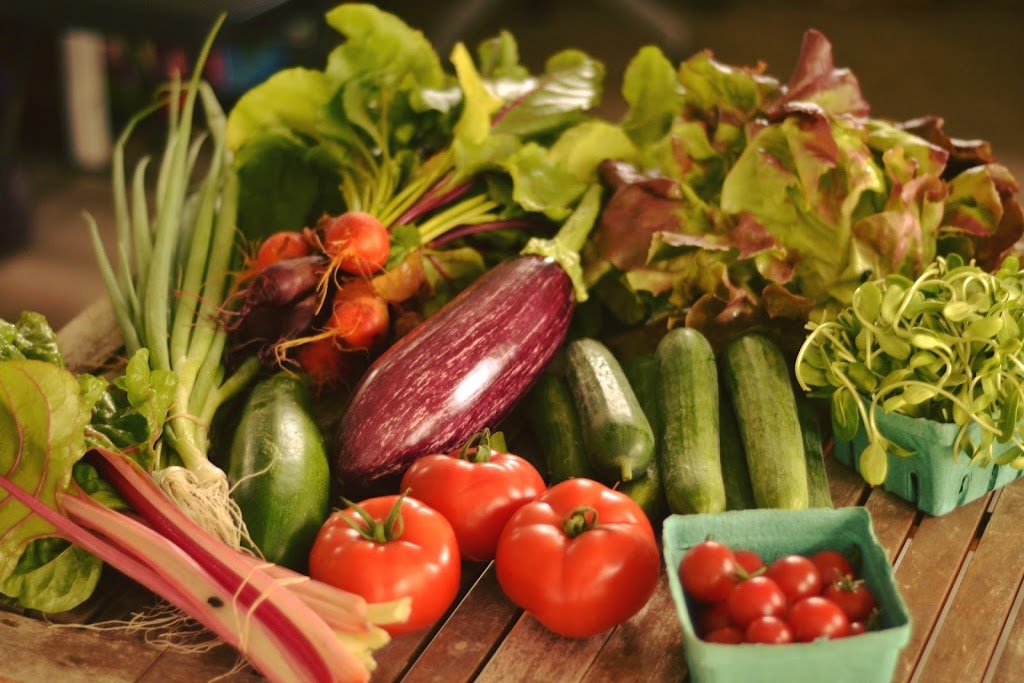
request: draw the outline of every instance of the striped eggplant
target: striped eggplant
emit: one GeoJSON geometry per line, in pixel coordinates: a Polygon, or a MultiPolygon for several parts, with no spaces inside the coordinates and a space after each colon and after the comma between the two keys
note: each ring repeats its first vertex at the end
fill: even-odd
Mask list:
{"type": "Polygon", "coordinates": [[[340,424],[335,470],[344,486],[364,487],[402,471],[417,457],[453,449],[486,427],[495,428],[536,380],[565,340],[574,304],[573,285],[568,275],[555,261],[532,255],[518,256],[495,266],[380,356],[357,385],[340,424]]]}

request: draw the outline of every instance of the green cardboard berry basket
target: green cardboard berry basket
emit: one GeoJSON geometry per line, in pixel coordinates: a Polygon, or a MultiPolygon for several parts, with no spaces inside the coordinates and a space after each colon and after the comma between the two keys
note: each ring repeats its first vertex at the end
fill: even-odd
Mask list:
{"type": "Polygon", "coordinates": [[[831,509],[787,510],[764,509],[731,511],[717,514],[671,515],[663,525],[663,548],[669,582],[682,627],[684,653],[692,681],[699,683],[774,683],[783,680],[793,683],[867,683],[891,681],[900,651],[906,646],[910,633],[910,615],[896,585],[888,559],[876,536],[868,510],[862,507],[831,509]],[[849,550],[855,546],[861,559],[859,574],[876,596],[880,609],[878,629],[841,639],[781,645],[708,643],[697,637],[691,612],[692,602],[684,593],[677,570],[686,549],[710,537],[737,549],[744,548],[757,552],[767,561],[789,553],[809,555],[822,549],[849,550]]]}
{"type": "MultiPolygon", "coordinates": [[[[911,417],[897,413],[888,413],[876,407],[875,412],[876,423],[880,433],[901,447],[914,452],[912,456],[902,456],[887,452],[888,471],[883,486],[885,490],[915,505],[921,510],[934,516],[941,516],[1019,478],[1024,472],[1008,465],[971,465],[967,456],[961,453],[954,457],[953,444],[959,429],[958,425],[911,417]]],[[[833,453],[837,460],[860,473],[859,456],[867,445],[867,437],[862,424],[851,441],[835,440],[833,453]]],[[[980,428],[976,425],[969,425],[968,434],[972,440],[978,440],[980,428]]]]}

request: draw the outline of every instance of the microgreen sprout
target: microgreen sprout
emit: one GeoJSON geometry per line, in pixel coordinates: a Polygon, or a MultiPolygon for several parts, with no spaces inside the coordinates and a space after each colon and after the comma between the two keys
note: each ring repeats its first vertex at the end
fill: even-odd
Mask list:
{"type": "Polygon", "coordinates": [[[870,485],[883,483],[887,468],[887,451],[902,457],[914,454],[880,433],[875,417],[877,409],[959,426],[951,456],[963,454],[980,467],[993,463],[1024,468],[1024,428],[1021,424],[1024,394],[1024,365],[1021,361],[1024,276],[1015,257],[1007,258],[996,272],[987,272],[955,255],[935,258],[914,281],[898,274],[866,282],[855,291],[850,305],[831,320],[808,324],[809,334],[796,358],[796,380],[809,395],[830,399],[835,437],[849,441],[863,424],[868,444],[860,458],[860,473],[870,485]],[[970,425],[977,425],[976,436],[968,432],[970,425]]]}

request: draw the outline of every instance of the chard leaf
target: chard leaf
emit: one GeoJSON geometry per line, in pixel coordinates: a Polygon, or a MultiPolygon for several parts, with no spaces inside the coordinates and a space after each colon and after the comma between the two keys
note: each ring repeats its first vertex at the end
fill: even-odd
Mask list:
{"type": "Polygon", "coordinates": [[[0,319],[0,360],[29,358],[52,363],[60,367],[65,365],[55,334],[44,315],[36,312],[25,311],[20,314],[17,323],[11,323],[0,319]]]}
{"type": "MultiPolygon", "coordinates": [[[[51,507],[57,507],[59,498],[71,482],[73,466],[85,452],[84,430],[91,416],[91,406],[83,402],[79,382],[71,373],[52,364],[34,360],[13,360],[0,363],[0,474],[51,507]]],[[[55,535],[52,526],[3,493],[0,498],[0,580],[7,581],[16,570],[20,558],[31,541],[55,535]]],[[[61,587],[44,585],[32,599],[44,603],[58,598],[46,593],[61,587]]]]}
{"type": "Polygon", "coordinates": [[[47,613],[57,613],[75,608],[93,594],[102,572],[102,562],[78,547],[58,538],[45,538],[30,542],[19,559],[13,572],[0,581],[0,593],[16,599],[22,607],[47,613]]]}
{"type": "Polygon", "coordinates": [[[317,133],[321,111],[333,95],[334,89],[323,72],[305,68],[296,67],[276,72],[264,82],[243,94],[229,114],[226,126],[226,139],[229,149],[236,152],[260,133],[291,131],[313,136],[317,133]]]}
{"type": "Polygon", "coordinates": [[[543,213],[552,220],[560,222],[570,214],[570,207],[583,193],[587,187],[587,183],[575,177],[551,156],[550,151],[539,144],[531,142],[523,146],[501,164],[502,168],[509,173],[513,181],[513,200],[527,211],[543,213]]]}
{"type": "Polygon", "coordinates": [[[543,74],[522,79],[500,78],[489,83],[492,90],[500,99],[512,104],[499,114],[493,125],[493,133],[530,137],[564,128],[577,122],[582,115],[600,102],[605,70],[603,64],[581,51],[569,49],[558,53],[547,60],[543,74]]]}
{"type": "Polygon", "coordinates": [[[590,120],[579,124],[563,132],[552,146],[550,152],[551,159],[557,164],[563,167],[576,179],[585,182],[594,182],[597,178],[597,169],[602,162],[608,159],[629,160],[636,155],[636,148],[621,127],[599,120],[590,120]]]}

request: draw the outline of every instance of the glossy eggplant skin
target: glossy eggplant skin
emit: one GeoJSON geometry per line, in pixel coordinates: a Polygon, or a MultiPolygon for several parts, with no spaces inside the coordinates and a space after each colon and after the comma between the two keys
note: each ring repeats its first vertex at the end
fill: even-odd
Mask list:
{"type": "Polygon", "coordinates": [[[486,427],[494,429],[533,384],[564,342],[575,302],[572,284],[564,270],[554,261],[536,256],[519,256],[496,265],[438,311],[384,352],[373,364],[356,387],[341,423],[334,469],[343,487],[367,487],[376,481],[399,473],[420,456],[452,450],[486,427]]]}

